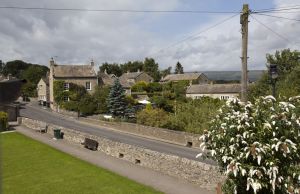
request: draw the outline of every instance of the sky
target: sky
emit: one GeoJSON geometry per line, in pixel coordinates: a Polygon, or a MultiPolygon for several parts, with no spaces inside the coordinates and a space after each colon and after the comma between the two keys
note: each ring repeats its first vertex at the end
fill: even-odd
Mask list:
{"type": "MultiPolygon", "coordinates": [[[[107,9],[136,10],[189,10],[221,12],[238,12],[217,14],[197,13],[143,13],[107,12],[59,11],[0,9],[0,60],[5,62],[17,59],[36,64],[48,65],[52,56],[58,64],[87,64],[93,59],[98,66],[105,62],[114,63],[122,63],[135,60],[143,60],[147,57],[153,57],[159,64],[161,69],[175,66],[178,60],[183,66],[185,71],[216,71],[241,70],[241,30],[239,13],[244,3],[248,3],[251,10],[286,7],[299,5],[298,0],[250,0],[246,1],[236,0],[212,0],[208,1],[202,0],[87,0],[25,0],[0,0],[0,7],[7,6],[51,8],[107,9]],[[232,18],[223,23],[212,28],[210,27],[232,16],[232,18]]],[[[287,48],[294,50],[300,49],[300,21],[289,20],[254,14],[249,19],[248,69],[266,69],[266,54],[287,48]]],[[[300,19],[300,8],[286,13],[265,13],[269,15],[300,19]]]]}

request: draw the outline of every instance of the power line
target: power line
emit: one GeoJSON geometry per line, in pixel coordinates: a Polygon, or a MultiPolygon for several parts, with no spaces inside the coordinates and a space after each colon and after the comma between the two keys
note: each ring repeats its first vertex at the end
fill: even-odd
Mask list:
{"type": "Polygon", "coordinates": [[[156,52],[149,56],[157,55],[156,54],[168,49],[177,45],[188,40],[193,39],[200,35],[201,34],[206,32],[222,24],[240,14],[235,14],[218,22],[211,26],[210,26],[207,28],[199,32],[189,36],[170,45],[164,48],[160,49],[156,52]]]}
{"type": "Polygon", "coordinates": [[[276,32],[269,27],[263,23],[261,22],[252,15],[249,16],[251,17],[257,22],[273,33],[276,35],[280,38],[290,43],[292,42],[290,40],[286,38],[282,35],[276,32]]]}
{"type": "Polygon", "coordinates": [[[300,22],[300,19],[288,18],[280,16],[270,15],[258,13],[254,13],[255,15],[259,15],[271,17],[276,18],[284,19],[293,21],[297,21],[300,22]]]}
{"type": "Polygon", "coordinates": [[[300,8],[298,5],[297,7],[283,8],[275,8],[271,9],[259,10],[252,11],[252,13],[264,13],[275,12],[279,12],[281,13],[283,11],[298,10],[300,9],[300,8]]]}
{"type": "Polygon", "coordinates": [[[239,11],[215,11],[195,10],[144,10],[124,9],[94,9],[74,8],[59,8],[31,7],[8,6],[0,6],[0,9],[7,9],[26,10],[32,10],[51,11],[68,11],[87,12],[117,12],[136,13],[180,13],[209,14],[226,14],[239,13],[239,11]]]}

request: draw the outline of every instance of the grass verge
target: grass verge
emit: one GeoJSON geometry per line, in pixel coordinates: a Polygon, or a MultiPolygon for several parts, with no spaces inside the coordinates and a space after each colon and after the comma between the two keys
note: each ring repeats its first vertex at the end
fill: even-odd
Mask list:
{"type": "Polygon", "coordinates": [[[144,194],[161,193],[149,187],[145,186],[101,168],[78,159],[18,133],[9,133],[5,134],[0,134],[1,146],[1,154],[2,187],[3,193],[8,194],[49,194],[103,194],[135,194],[146,193],[144,194]]]}

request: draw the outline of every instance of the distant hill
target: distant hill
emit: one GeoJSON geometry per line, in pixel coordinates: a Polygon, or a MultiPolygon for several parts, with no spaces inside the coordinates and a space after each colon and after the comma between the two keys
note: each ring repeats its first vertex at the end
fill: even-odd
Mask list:
{"type": "MultiPolygon", "coordinates": [[[[230,81],[240,81],[241,79],[241,71],[205,71],[203,72],[210,80],[219,81],[217,80],[230,81]]],[[[250,81],[250,82],[254,82],[260,79],[263,74],[266,71],[264,70],[249,70],[248,76],[250,81]]]]}

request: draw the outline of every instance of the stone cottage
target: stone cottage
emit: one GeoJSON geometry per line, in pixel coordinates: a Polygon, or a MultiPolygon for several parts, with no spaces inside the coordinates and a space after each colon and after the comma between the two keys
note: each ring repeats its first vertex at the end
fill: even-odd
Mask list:
{"type": "Polygon", "coordinates": [[[119,79],[121,84],[125,90],[126,94],[129,95],[131,94],[131,87],[137,83],[142,81],[148,83],[153,82],[154,80],[151,76],[144,72],[143,72],[137,71],[139,72],[128,72],[123,74],[119,79]]]}
{"type": "Polygon", "coordinates": [[[199,99],[199,98],[207,96],[207,97],[218,98],[222,100],[226,100],[234,98],[239,98],[241,90],[241,85],[239,84],[199,84],[197,85],[192,85],[188,87],[186,93],[186,97],[189,97],[193,99],[199,99]]]}
{"type": "Polygon", "coordinates": [[[50,100],[49,82],[49,73],[47,73],[46,77],[41,78],[37,85],[37,89],[38,99],[39,103],[44,106],[49,106],[50,100]]]}
{"type": "Polygon", "coordinates": [[[56,80],[65,82],[64,87],[65,91],[69,89],[69,83],[73,83],[79,85],[84,86],[89,93],[93,93],[95,90],[95,88],[98,84],[98,77],[96,72],[94,69],[94,64],[93,60],[89,65],[61,65],[55,64],[54,60],[52,58],[50,61],[49,88],[50,98],[50,107],[54,109],[55,105],[53,90],[53,85],[56,80]]]}
{"type": "Polygon", "coordinates": [[[167,75],[163,78],[162,78],[160,82],[163,83],[174,82],[185,81],[189,81],[190,85],[195,84],[206,84],[210,83],[210,81],[205,74],[201,73],[185,73],[183,74],[171,74],[167,75]]]}

